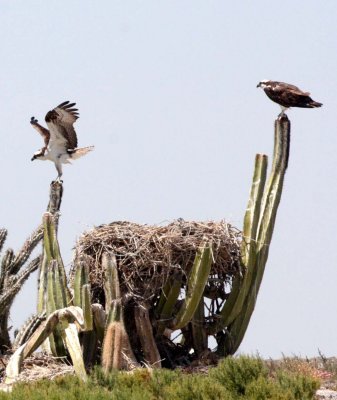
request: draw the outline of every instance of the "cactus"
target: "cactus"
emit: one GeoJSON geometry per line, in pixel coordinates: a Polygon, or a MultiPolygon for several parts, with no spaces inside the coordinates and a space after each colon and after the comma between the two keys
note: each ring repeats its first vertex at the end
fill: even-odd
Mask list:
{"type": "Polygon", "coordinates": [[[75,306],[77,306],[81,307],[82,305],[82,286],[88,284],[89,280],[89,272],[87,267],[84,261],[80,259],[80,261],[76,263],[75,275],[73,285],[73,289],[74,293],[73,302],[75,306]]]}
{"type": "Polygon", "coordinates": [[[109,313],[110,309],[111,302],[116,299],[119,299],[121,295],[120,291],[118,274],[117,265],[116,259],[114,254],[105,252],[102,257],[103,282],[104,293],[105,293],[106,312],[109,313]]]}
{"type": "Polygon", "coordinates": [[[202,248],[197,251],[192,269],[191,270],[188,280],[186,297],[175,319],[172,324],[172,329],[180,329],[188,324],[191,320],[201,300],[210,271],[212,262],[212,249],[210,244],[205,244],[202,248]]]}
{"type": "Polygon", "coordinates": [[[242,264],[245,268],[244,275],[240,283],[240,293],[232,292],[235,296],[235,301],[229,298],[233,303],[230,318],[222,313],[222,327],[227,326],[225,334],[219,335],[218,352],[221,355],[234,354],[242,341],[255,306],[267,259],[278,207],[282,193],[284,177],[288,164],[290,144],[290,122],[285,114],[275,121],[275,137],[273,163],[270,176],[265,187],[265,174],[267,163],[265,156],[257,155],[252,189],[244,221],[244,239],[242,247],[242,264]]]}
{"type": "Polygon", "coordinates": [[[102,351],[102,365],[103,369],[106,373],[110,372],[113,368],[121,369],[122,365],[122,331],[123,329],[121,321],[121,304],[119,300],[112,301],[107,321],[107,326],[104,339],[102,351]]]}
{"type": "Polygon", "coordinates": [[[138,336],[141,343],[142,350],[144,355],[145,363],[150,365],[151,367],[160,368],[161,366],[161,359],[153,334],[153,328],[150,321],[149,314],[149,310],[147,305],[142,304],[136,306],[135,311],[135,319],[138,336]]]}
{"type": "MultiPolygon", "coordinates": [[[[1,260],[0,281],[0,352],[10,348],[10,339],[8,333],[8,320],[11,306],[15,297],[32,272],[38,269],[42,258],[38,256],[27,264],[29,258],[31,254],[43,237],[43,227],[41,224],[28,238],[20,250],[16,254],[10,249],[7,250],[1,260]]],[[[46,209],[54,215],[57,224],[57,215],[61,203],[62,193],[62,185],[57,182],[53,182],[50,188],[49,203],[46,209]]],[[[4,245],[8,230],[0,229],[0,252],[4,245]]]]}
{"type": "Polygon", "coordinates": [[[70,354],[76,374],[83,380],[85,381],[87,378],[83,361],[81,354],[81,350],[76,327],[75,322],[80,328],[84,328],[84,322],[82,310],[77,307],[71,306],[63,309],[57,310],[50,314],[46,320],[42,322],[26,343],[20,346],[11,357],[6,368],[6,384],[12,384],[16,379],[20,372],[23,360],[35,351],[48,337],[52,333],[57,329],[61,329],[62,335],[70,354]]]}
{"type": "Polygon", "coordinates": [[[36,314],[30,317],[24,324],[16,334],[14,334],[15,338],[12,346],[15,350],[16,349],[24,344],[32,335],[38,328],[41,324],[42,322],[46,320],[46,317],[45,313],[41,315],[36,314]]]}
{"type": "Polygon", "coordinates": [[[139,366],[130,345],[128,334],[127,334],[123,320],[123,310],[121,300],[112,300],[110,309],[107,321],[106,330],[103,343],[102,352],[102,366],[105,373],[109,372],[113,369],[131,369],[139,366]]]}
{"type": "MultiPolygon", "coordinates": [[[[241,250],[241,273],[233,279],[231,292],[227,295],[224,282],[206,286],[209,282],[213,257],[212,243],[206,242],[197,249],[193,265],[185,277],[183,268],[174,270],[170,275],[161,293],[139,301],[139,296],[135,300],[125,292],[125,287],[120,288],[116,256],[109,251],[102,254],[103,289],[105,296],[105,311],[102,305],[91,303],[91,292],[88,265],[85,258],[76,259],[74,278],[72,282],[73,299],[67,285],[66,276],[57,238],[58,212],[62,195],[62,183],[52,185],[48,210],[43,217],[43,223],[26,242],[18,255],[9,249],[2,258],[0,276],[0,317],[2,310],[9,309],[13,296],[34,269],[41,265],[38,298],[38,314],[40,319],[32,319],[21,331],[16,341],[19,346],[8,364],[7,372],[9,381],[19,373],[22,360],[43,343],[48,343],[54,355],[71,355],[76,373],[82,380],[86,380],[85,366],[92,365],[97,359],[97,348],[102,347],[102,369],[107,373],[113,369],[128,369],[140,366],[137,359],[155,367],[160,367],[163,357],[173,366],[177,365],[174,357],[184,360],[201,358],[208,348],[208,336],[214,335],[218,343],[217,354],[221,356],[235,353],[242,340],[254,309],[268,254],[289,156],[290,122],[284,114],[275,121],[275,142],[272,169],[267,182],[267,156],[258,154],[256,158],[252,185],[244,222],[241,250]],[[27,260],[32,250],[43,236],[43,256],[35,259],[22,271],[22,266],[27,260]],[[170,340],[171,330],[181,330],[182,340],[175,350],[169,353],[175,344],[170,340]],[[206,297],[210,298],[212,311],[205,313],[206,297]],[[179,352],[178,347],[184,348],[185,353],[179,352]]],[[[7,330],[8,314],[4,322],[0,319],[0,335],[7,330]]],[[[0,250],[3,246],[7,232],[0,229],[0,250]]],[[[212,280],[221,280],[212,274],[212,280]]]]}
{"type": "Polygon", "coordinates": [[[170,324],[175,306],[179,296],[181,288],[183,276],[183,272],[179,270],[172,275],[169,279],[163,290],[163,292],[159,300],[158,304],[156,308],[156,313],[159,317],[157,325],[157,337],[164,333],[166,327],[170,324]]]}

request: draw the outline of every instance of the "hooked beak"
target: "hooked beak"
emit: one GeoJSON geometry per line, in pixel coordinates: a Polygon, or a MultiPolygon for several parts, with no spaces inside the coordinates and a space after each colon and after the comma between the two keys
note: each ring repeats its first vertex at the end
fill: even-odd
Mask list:
{"type": "Polygon", "coordinates": [[[31,161],[34,161],[36,158],[35,154],[31,159],[31,161]]]}
{"type": "Polygon", "coordinates": [[[258,88],[261,87],[261,81],[256,87],[258,88]]]}

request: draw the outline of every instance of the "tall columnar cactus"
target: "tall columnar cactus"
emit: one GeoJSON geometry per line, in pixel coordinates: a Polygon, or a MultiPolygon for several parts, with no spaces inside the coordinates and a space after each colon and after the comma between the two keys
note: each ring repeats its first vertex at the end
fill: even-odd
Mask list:
{"type": "Polygon", "coordinates": [[[279,203],[281,198],[285,173],[287,168],[290,148],[290,122],[285,113],[275,121],[275,131],[273,163],[269,178],[266,184],[267,158],[263,155],[257,155],[256,160],[252,187],[244,222],[242,249],[242,263],[244,270],[243,277],[239,277],[233,286],[233,290],[228,300],[232,308],[225,313],[222,309],[221,321],[222,327],[226,327],[226,334],[218,335],[218,352],[225,355],[234,354],[242,341],[255,306],[257,297],[267,260],[279,203]],[[237,284],[240,290],[235,289],[237,284]]]}
{"type": "MultiPolygon", "coordinates": [[[[43,237],[43,227],[41,224],[30,236],[19,251],[15,254],[12,249],[8,249],[4,254],[1,260],[0,281],[0,353],[10,347],[10,340],[8,332],[8,320],[11,306],[17,293],[18,293],[32,272],[38,268],[41,262],[41,255],[35,258],[26,265],[31,254],[43,237]]],[[[50,196],[47,210],[55,216],[60,208],[62,193],[62,186],[58,183],[52,183],[50,189],[50,196]]],[[[7,229],[0,229],[0,252],[3,247],[7,234],[7,229]]]]}

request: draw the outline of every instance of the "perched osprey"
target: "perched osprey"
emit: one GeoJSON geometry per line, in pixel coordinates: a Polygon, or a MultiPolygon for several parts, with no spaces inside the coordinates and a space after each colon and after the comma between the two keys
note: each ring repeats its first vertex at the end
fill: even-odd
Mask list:
{"type": "Polygon", "coordinates": [[[293,85],[282,82],[267,80],[262,80],[256,87],[261,87],[269,98],[280,105],[282,110],[280,115],[283,115],[286,110],[291,107],[310,108],[322,107],[322,104],[313,100],[310,96],[310,93],[301,91],[299,88],[293,85]]]}
{"type": "Polygon", "coordinates": [[[74,122],[79,118],[78,109],[73,108],[76,103],[69,104],[69,100],[62,103],[46,114],[45,120],[49,129],[49,130],[40,125],[35,117],[32,117],[30,122],[35,129],[41,134],[44,140],[44,147],[33,154],[32,161],[36,159],[53,161],[57,170],[58,174],[57,180],[60,180],[62,173],[62,164],[71,164],[71,160],[79,158],[94,149],[94,146],[92,146],[81,148],[77,148],[77,136],[73,126],[74,122]]]}

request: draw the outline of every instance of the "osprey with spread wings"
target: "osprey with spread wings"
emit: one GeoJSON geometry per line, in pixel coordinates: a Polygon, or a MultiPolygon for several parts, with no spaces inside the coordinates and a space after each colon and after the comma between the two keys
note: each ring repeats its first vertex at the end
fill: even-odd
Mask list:
{"type": "Polygon", "coordinates": [[[70,103],[67,101],[62,103],[46,114],[45,120],[49,129],[49,130],[40,125],[35,117],[32,117],[30,122],[35,129],[41,134],[44,140],[44,147],[35,153],[34,154],[31,160],[39,159],[40,160],[50,160],[54,163],[58,173],[57,181],[61,179],[62,173],[62,164],[71,164],[71,160],[72,160],[82,157],[95,148],[92,146],[81,148],[77,148],[77,136],[73,126],[74,122],[79,118],[78,109],[74,108],[77,103],[70,103]]]}

